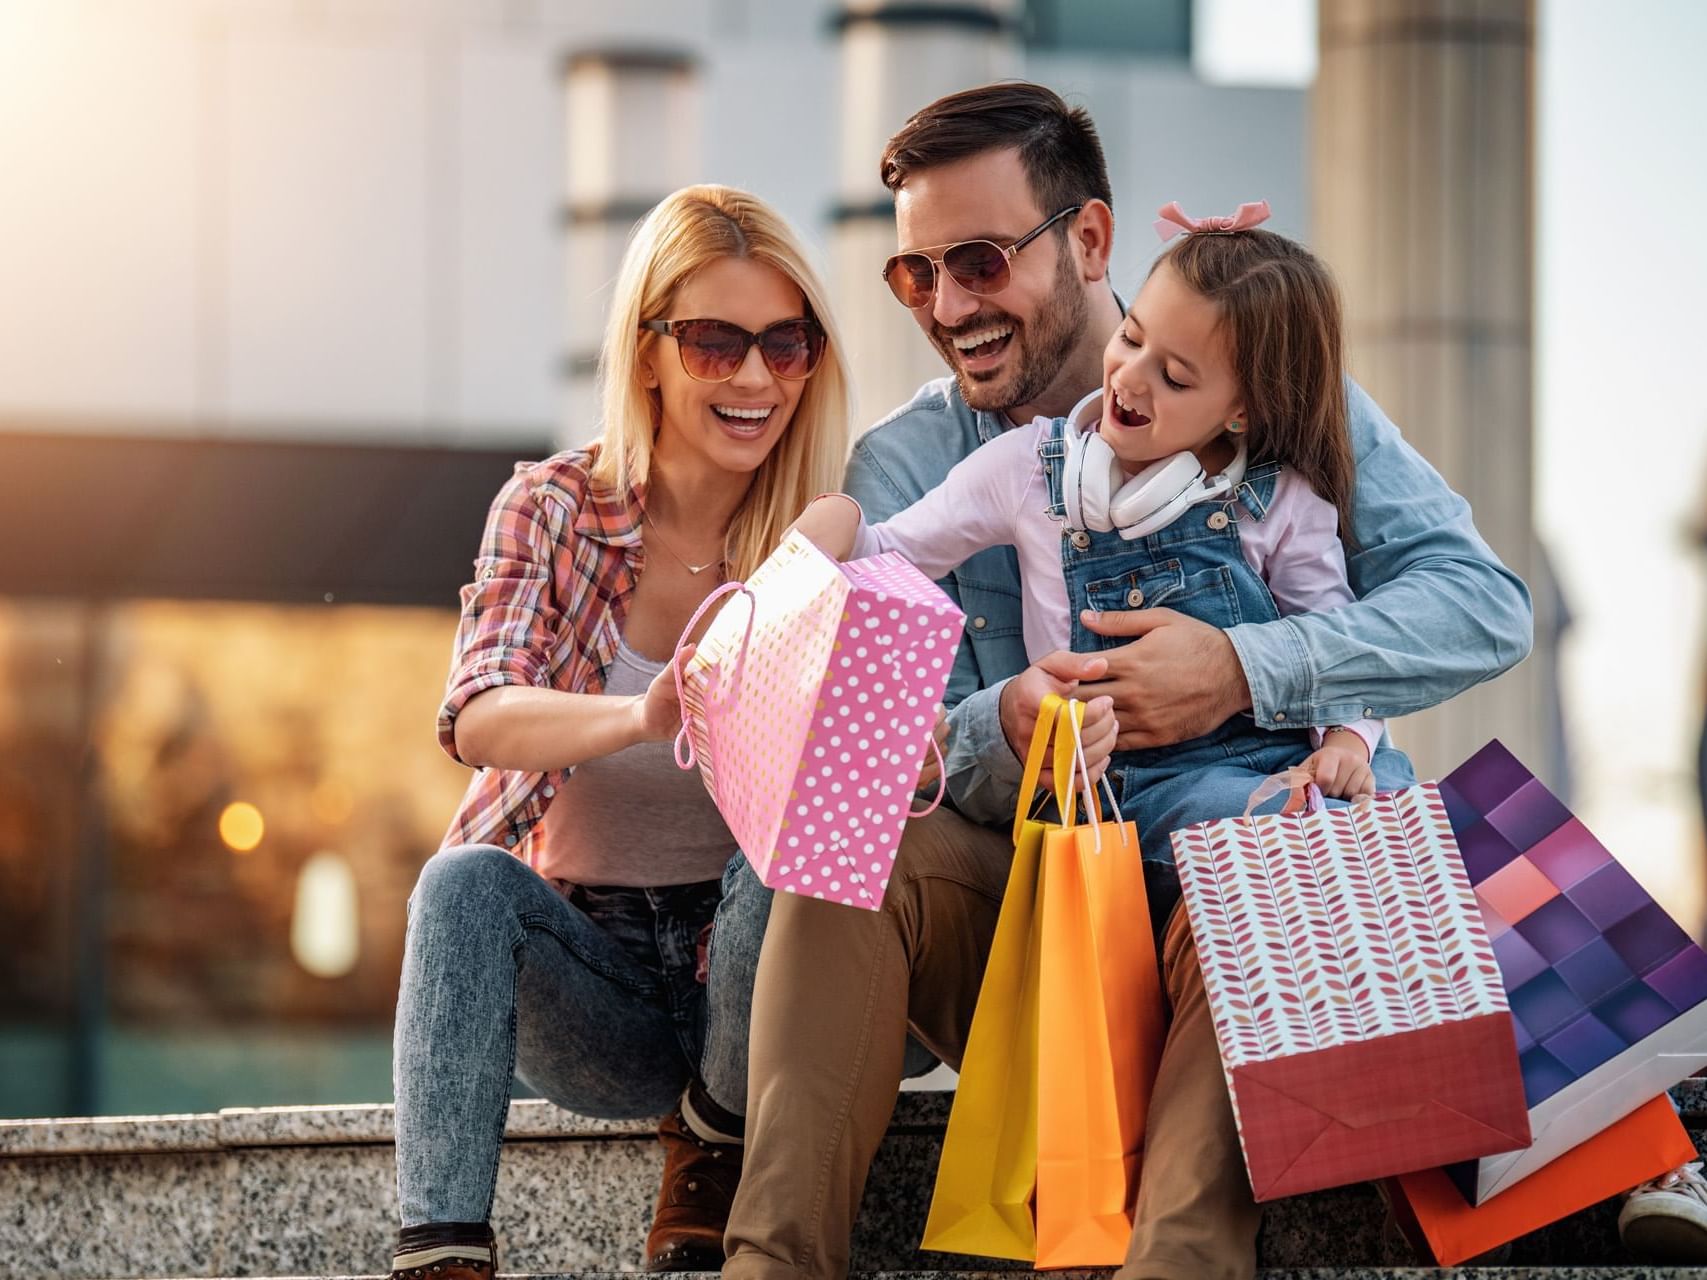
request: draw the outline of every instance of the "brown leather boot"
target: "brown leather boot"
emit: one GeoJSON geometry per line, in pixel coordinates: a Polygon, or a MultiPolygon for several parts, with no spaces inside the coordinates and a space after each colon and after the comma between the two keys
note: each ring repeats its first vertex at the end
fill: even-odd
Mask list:
{"type": "Polygon", "coordinates": [[[723,1237],[734,1194],[740,1180],[742,1145],[704,1142],[691,1130],[679,1108],[660,1124],[659,1139],[665,1149],[665,1167],[654,1221],[646,1241],[645,1271],[719,1271],[724,1261],[723,1237]]]}

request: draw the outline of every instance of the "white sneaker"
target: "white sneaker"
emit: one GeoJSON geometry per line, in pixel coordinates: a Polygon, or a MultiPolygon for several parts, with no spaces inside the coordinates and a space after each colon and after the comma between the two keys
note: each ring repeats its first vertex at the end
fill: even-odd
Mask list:
{"type": "Polygon", "coordinates": [[[1664,1263],[1707,1264],[1707,1180],[1702,1177],[1702,1164],[1695,1161],[1636,1188],[1627,1198],[1618,1218],[1619,1235],[1626,1249],[1644,1260],[1664,1263]]]}

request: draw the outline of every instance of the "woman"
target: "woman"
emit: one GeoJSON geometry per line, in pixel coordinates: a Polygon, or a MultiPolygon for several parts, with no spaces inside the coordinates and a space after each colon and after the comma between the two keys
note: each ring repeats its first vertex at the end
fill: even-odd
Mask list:
{"type": "Polygon", "coordinates": [[[398,1181],[402,1229],[392,1275],[483,1279],[495,1271],[489,1216],[513,1072],[556,1104],[593,1117],[661,1115],[666,1172],[646,1253],[647,1270],[715,1269],[740,1162],[749,997],[768,901],[696,776],[676,769],[669,752],[679,715],[669,658],[690,615],[722,580],[748,575],[813,495],[837,487],[847,447],[847,371],[820,285],[788,226],[757,198],[728,188],[698,185],[670,195],[636,229],[619,276],[602,354],[604,429],[597,443],[519,468],[494,502],[463,608],[438,736],[453,758],[478,769],[441,849],[425,866],[412,897],[395,1037],[398,1181]]]}

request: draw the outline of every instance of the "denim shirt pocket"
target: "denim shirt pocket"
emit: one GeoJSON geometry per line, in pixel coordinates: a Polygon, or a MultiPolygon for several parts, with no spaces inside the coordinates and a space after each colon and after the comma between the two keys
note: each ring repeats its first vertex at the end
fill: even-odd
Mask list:
{"type": "Polygon", "coordinates": [[[958,583],[960,603],[966,619],[965,626],[967,632],[975,641],[1022,635],[1023,627],[1020,596],[1017,592],[962,578],[958,583]]]}

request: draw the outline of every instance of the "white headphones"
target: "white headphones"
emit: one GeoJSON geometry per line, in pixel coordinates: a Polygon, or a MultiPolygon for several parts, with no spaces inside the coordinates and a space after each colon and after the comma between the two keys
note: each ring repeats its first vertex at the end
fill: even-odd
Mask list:
{"type": "Polygon", "coordinates": [[[1247,463],[1247,448],[1241,439],[1234,460],[1214,479],[1207,478],[1194,453],[1183,451],[1149,465],[1124,482],[1120,460],[1094,427],[1082,431],[1079,420],[1093,400],[1100,406],[1100,390],[1080,402],[1068,419],[1065,431],[1066,450],[1063,462],[1062,494],[1068,528],[1101,532],[1118,531],[1122,539],[1135,540],[1166,527],[1196,503],[1229,498],[1242,482],[1247,463]]]}

